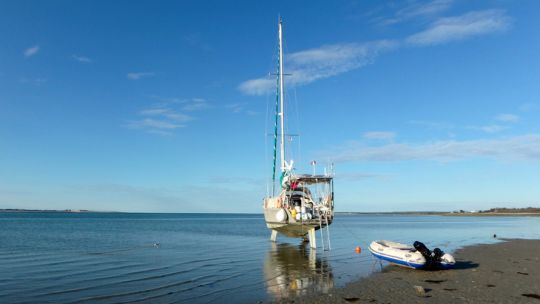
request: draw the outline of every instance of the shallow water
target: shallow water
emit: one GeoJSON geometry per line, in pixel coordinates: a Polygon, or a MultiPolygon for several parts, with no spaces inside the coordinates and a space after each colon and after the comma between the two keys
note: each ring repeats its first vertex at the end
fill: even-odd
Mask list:
{"type": "MultiPolygon", "coordinates": [[[[337,215],[330,229],[332,251],[311,250],[296,239],[278,237],[278,244],[271,243],[261,214],[147,214],[101,213],[0,213],[0,298],[3,303],[131,303],[141,302],[162,303],[190,302],[201,303],[230,301],[251,303],[261,300],[278,299],[311,292],[324,292],[335,286],[340,286],[378,269],[378,265],[367,250],[368,243],[376,239],[388,239],[409,244],[419,239],[431,248],[437,247],[450,252],[464,245],[495,242],[493,234],[506,238],[540,238],[540,217],[465,217],[378,215],[337,215]],[[363,250],[359,255],[353,249],[359,245],[363,250]]],[[[320,232],[317,245],[321,246],[320,232]]]]}

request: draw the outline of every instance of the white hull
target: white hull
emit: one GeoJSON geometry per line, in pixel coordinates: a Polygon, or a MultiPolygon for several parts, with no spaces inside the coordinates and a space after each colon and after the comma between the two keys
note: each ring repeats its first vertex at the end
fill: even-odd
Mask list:
{"type": "MultiPolygon", "coordinates": [[[[321,228],[326,226],[326,219],[323,223],[322,219],[317,219],[297,220],[293,218],[289,210],[282,208],[278,208],[268,207],[264,209],[264,215],[266,224],[268,228],[276,231],[289,237],[302,237],[306,236],[311,229],[317,230],[321,228]],[[285,212],[286,216],[284,220],[280,221],[279,220],[278,212],[285,212]]],[[[330,220],[328,224],[332,224],[330,220]]]]}
{"type": "MultiPolygon", "coordinates": [[[[379,240],[377,241],[373,241],[369,246],[369,251],[376,257],[394,264],[397,265],[415,269],[423,268],[426,264],[426,258],[418,251],[413,247],[405,244],[384,240],[379,240]]],[[[450,268],[454,266],[455,262],[454,258],[449,254],[443,254],[439,265],[443,268],[450,268]]]]}
{"type": "Polygon", "coordinates": [[[399,243],[383,240],[373,241],[369,246],[369,251],[376,257],[394,264],[415,269],[423,267],[425,265],[426,261],[420,252],[416,251],[414,247],[399,243]]]}

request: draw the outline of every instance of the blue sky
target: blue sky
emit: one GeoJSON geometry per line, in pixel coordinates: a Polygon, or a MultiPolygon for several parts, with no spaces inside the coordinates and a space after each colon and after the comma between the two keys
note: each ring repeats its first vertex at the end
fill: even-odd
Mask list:
{"type": "Polygon", "coordinates": [[[259,212],[271,171],[271,123],[276,81],[267,74],[275,72],[278,14],[284,18],[285,60],[287,95],[288,132],[301,135],[293,140],[290,151],[298,172],[311,172],[310,160],[317,160],[319,173],[332,162],[336,172],[336,207],[338,211],[367,211],[484,209],[499,206],[538,206],[540,199],[540,40],[539,1],[486,1],[436,0],[431,1],[336,1],[331,5],[310,1],[0,1],[0,208],[79,209],[152,212],[259,212]]]}

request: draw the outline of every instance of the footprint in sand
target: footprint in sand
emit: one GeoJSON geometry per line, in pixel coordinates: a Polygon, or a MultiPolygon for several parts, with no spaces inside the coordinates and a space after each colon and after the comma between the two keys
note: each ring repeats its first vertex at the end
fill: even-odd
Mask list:
{"type": "Polygon", "coordinates": [[[522,296],[523,296],[531,298],[540,299],[540,295],[536,294],[522,294],[522,296]]]}
{"type": "Polygon", "coordinates": [[[424,280],[424,282],[430,283],[439,284],[443,282],[445,282],[448,280],[431,280],[427,279],[429,280],[424,280]]]}
{"type": "Polygon", "coordinates": [[[355,297],[346,297],[348,298],[343,298],[345,301],[350,302],[356,302],[360,300],[359,298],[355,297]]]}

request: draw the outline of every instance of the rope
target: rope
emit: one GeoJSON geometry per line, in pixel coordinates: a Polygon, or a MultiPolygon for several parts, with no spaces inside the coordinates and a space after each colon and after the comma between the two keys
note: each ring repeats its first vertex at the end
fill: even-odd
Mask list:
{"type": "MultiPolygon", "coordinates": [[[[267,92],[266,97],[266,104],[265,125],[264,140],[265,148],[264,146],[265,155],[263,167],[265,171],[266,171],[269,161],[268,163],[269,158],[268,143],[268,137],[267,135],[269,131],[268,129],[269,121],[270,104],[269,99],[269,95],[267,92]]],[[[266,197],[270,197],[270,190],[269,179],[265,178],[266,186],[266,197]]]]}
{"type": "MultiPolygon", "coordinates": [[[[293,87],[294,95],[294,99],[296,110],[296,120],[298,133],[301,134],[301,124],[299,112],[300,112],[298,104],[296,86],[293,87]]],[[[303,162],[301,150],[300,136],[298,136],[298,145],[297,143],[298,151],[298,156],[297,156],[299,164],[303,162]]]]}
{"type": "Polygon", "coordinates": [[[359,239],[359,237],[345,226],[345,225],[341,223],[337,223],[340,225],[352,236],[356,239],[359,239]]]}

